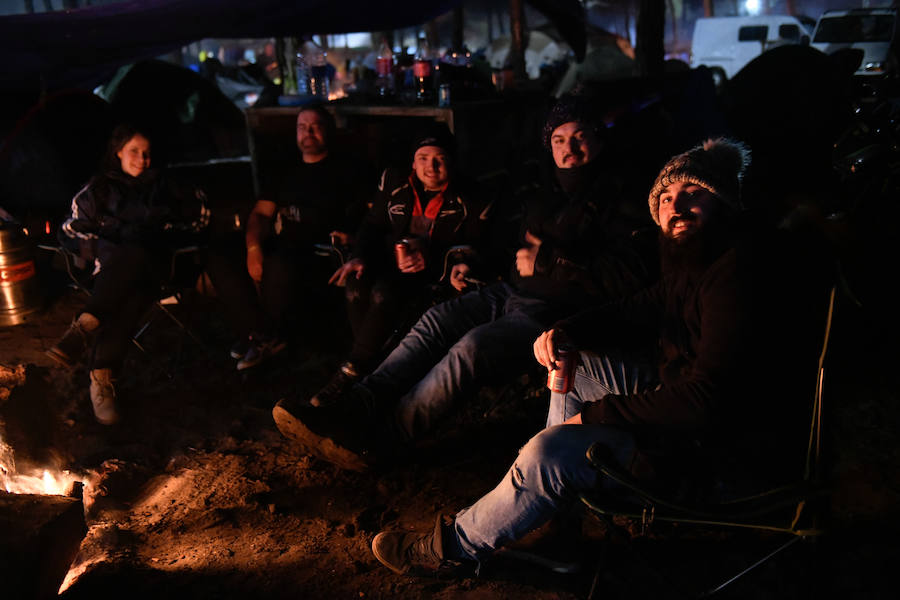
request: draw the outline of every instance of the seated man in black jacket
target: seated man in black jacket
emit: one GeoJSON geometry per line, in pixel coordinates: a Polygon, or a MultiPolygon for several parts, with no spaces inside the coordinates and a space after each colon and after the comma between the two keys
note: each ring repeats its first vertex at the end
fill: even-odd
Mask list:
{"type": "Polygon", "coordinates": [[[455,140],[446,125],[435,123],[420,129],[411,147],[412,169],[386,169],[382,175],[375,198],[357,234],[351,257],[331,278],[331,282],[346,287],[348,311],[354,335],[353,345],[348,357],[329,382],[311,401],[315,406],[331,403],[361,376],[369,372],[385,354],[384,346],[403,323],[412,323],[440,293],[457,295],[469,289],[472,277],[484,278],[489,266],[483,255],[492,211],[492,202],[482,197],[474,183],[467,180],[457,168],[455,140]]]}
{"type": "Polygon", "coordinates": [[[300,312],[325,293],[329,267],[315,252],[315,245],[326,243],[335,235],[345,236],[357,228],[363,216],[374,179],[363,161],[334,150],[335,123],[331,115],[322,105],[308,105],[301,108],[296,121],[296,140],[299,156],[277,175],[262,177],[262,197],[256,201],[247,221],[244,242],[240,248],[216,247],[209,251],[207,269],[217,294],[223,304],[229,323],[239,338],[229,351],[239,371],[253,367],[285,348],[287,343],[285,332],[288,314],[300,312]]]}
{"type": "Polygon", "coordinates": [[[628,298],[593,308],[557,323],[534,341],[533,352],[539,363],[552,370],[558,366],[560,345],[567,343],[582,351],[571,392],[552,395],[548,427],[526,443],[500,485],[451,519],[439,519],[431,533],[382,532],[373,539],[373,551],[378,560],[399,574],[414,568],[436,569],[449,562],[482,562],[504,545],[519,539],[577,501],[579,492],[600,489],[612,495],[622,488],[600,477],[585,456],[595,441],[604,444],[613,460],[655,489],[671,489],[686,479],[721,481],[716,474],[740,474],[741,481],[783,482],[786,471],[801,473],[810,384],[816,367],[820,314],[810,308],[824,303],[826,276],[818,252],[779,231],[742,231],[739,196],[741,176],[750,154],[740,144],[716,139],[672,159],[659,175],[649,197],[650,212],[661,229],[662,279],[656,285],[628,298]],[[648,368],[647,349],[655,353],[656,369],[648,368]]]}
{"type": "Polygon", "coordinates": [[[528,349],[531,341],[552,322],[596,302],[617,298],[649,284],[649,269],[633,243],[632,232],[647,223],[646,213],[635,210],[616,192],[616,179],[605,167],[603,156],[604,125],[590,97],[575,95],[560,100],[550,113],[544,131],[544,141],[552,156],[553,172],[538,195],[527,205],[512,283],[497,283],[433,307],[427,311],[395,350],[339,403],[325,410],[280,404],[272,411],[279,429],[309,450],[344,466],[360,465],[359,453],[378,438],[389,446],[413,441],[431,429],[458,402],[471,397],[482,383],[509,380],[526,371],[532,363],[528,349]],[[321,444],[323,437],[334,443],[321,444]]]}

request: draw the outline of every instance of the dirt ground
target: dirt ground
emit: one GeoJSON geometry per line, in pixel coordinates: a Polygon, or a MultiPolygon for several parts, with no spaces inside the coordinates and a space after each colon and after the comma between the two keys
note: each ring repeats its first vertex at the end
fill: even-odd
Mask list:
{"type": "MultiPolygon", "coordinates": [[[[372,537],[384,527],[426,530],[438,512],[453,513],[489,490],[505,472],[517,450],[543,424],[547,395],[526,378],[503,387],[487,388],[401,464],[367,473],[347,473],[297,452],[275,429],[269,410],[286,393],[312,394],[323,383],[340,359],[345,341],[343,319],[308,319],[301,336],[277,359],[242,375],[226,354],[231,341],[212,298],[202,298],[187,318],[202,347],[163,318],[157,318],[142,339],[147,352],[131,349],[120,385],[125,420],[114,428],[97,425],[92,418],[85,370],[59,371],[43,353],[66,328],[84,298],[75,290],[49,293],[47,308],[26,324],[0,329],[0,365],[7,369],[24,368],[25,376],[0,403],[0,432],[16,453],[19,467],[55,465],[85,475],[87,534],[67,580],[66,599],[111,597],[115,591],[137,598],[465,598],[583,599],[589,593],[598,557],[605,553],[597,597],[679,597],[670,584],[657,585],[620,545],[589,519],[583,520],[582,535],[568,538],[563,553],[580,556],[583,568],[574,574],[562,574],[506,556],[485,565],[479,576],[433,579],[396,576],[379,564],[368,550],[372,537]]],[[[829,533],[812,546],[799,545],[723,595],[735,598],[803,598],[829,591],[837,597],[864,598],[897,597],[887,584],[898,555],[900,474],[899,407],[890,356],[868,351],[881,348],[876,325],[849,309],[838,316],[828,384],[828,461],[833,487],[829,533]]],[[[639,541],[653,564],[663,565],[669,577],[691,591],[705,588],[709,576],[729,569],[773,539],[753,533],[702,539],[668,535],[666,530],[639,541]]]]}

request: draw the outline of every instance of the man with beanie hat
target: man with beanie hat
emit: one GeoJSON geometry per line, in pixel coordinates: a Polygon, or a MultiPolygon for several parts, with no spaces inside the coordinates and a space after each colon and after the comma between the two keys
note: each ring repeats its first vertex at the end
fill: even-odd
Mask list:
{"type": "Polygon", "coordinates": [[[480,197],[475,187],[456,170],[455,141],[446,125],[435,123],[420,128],[411,145],[411,170],[386,169],[381,176],[376,197],[359,230],[349,259],[332,276],[329,282],[346,288],[347,306],[354,339],[350,354],[325,386],[311,400],[313,405],[330,404],[361,376],[371,370],[373,361],[380,358],[398,323],[415,319],[435,294],[431,288],[441,283],[454,295],[466,291],[472,278],[485,276],[480,252],[492,212],[490,203],[480,197]],[[447,254],[455,246],[467,246],[469,251],[447,254]],[[394,248],[397,244],[405,245],[401,256],[394,248]]]}
{"type": "Polygon", "coordinates": [[[627,295],[650,283],[652,270],[634,246],[632,232],[650,223],[643,209],[632,208],[617,191],[615,178],[604,158],[604,126],[590,98],[575,95],[562,98],[548,115],[545,139],[550,164],[543,185],[526,204],[510,282],[498,282],[430,308],[386,359],[335,405],[324,410],[278,405],[272,413],[281,431],[313,453],[342,466],[361,466],[381,450],[385,455],[418,440],[463,402],[474,396],[481,384],[509,381],[532,368],[530,342],[556,320],[593,304],[627,295]]]}
{"type": "Polygon", "coordinates": [[[499,486],[452,518],[441,518],[430,533],[382,532],[373,539],[372,548],[376,558],[396,573],[437,569],[448,562],[479,563],[503,546],[518,540],[577,502],[580,491],[599,490],[611,495],[623,492],[591,467],[585,453],[597,441],[607,446],[611,459],[657,490],[683,489],[684,482],[774,481],[801,471],[810,375],[816,372],[819,314],[810,308],[823,304],[826,294],[821,271],[796,267],[806,262],[777,231],[741,233],[740,184],[750,154],[740,143],[718,138],[669,160],[658,176],[649,197],[650,213],[662,231],[662,278],[657,284],[628,298],[598,306],[561,321],[537,338],[532,347],[537,361],[549,370],[557,368],[561,343],[581,351],[572,391],[552,394],[546,428],[527,442],[499,486]]]}

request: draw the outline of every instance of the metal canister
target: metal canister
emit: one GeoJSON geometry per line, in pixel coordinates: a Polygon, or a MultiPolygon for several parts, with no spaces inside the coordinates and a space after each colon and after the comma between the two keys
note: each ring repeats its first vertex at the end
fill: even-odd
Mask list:
{"type": "Polygon", "coordinates": [[[556,362],[557,368],[549,371],[548,374],[547,386],[550,391],[565,394],[572,390],[578,354],[575,350],[568,348],[560,348],[557,350],[558,358],[556,362]]]}
{"type": "Polygon", "coordinates": [[[400,262],[408,258],[409,254],[410,244],[408,239],[402,239],[395,243],[394,248],[396,261],[399,269],[400,267],[400,262]]]}
{"type": "Polygon", "coordinates": [[[439,86],[438,101],[438,107],[449,107],[451,102],[450,93],[450,88],[449,84],[444,83],[439,86]]]}
{"type": "Polygon", "coordinates": [[[32,244],[22,227],[16,224],[0,220],[0,325],[15,325],[21,323],[42,307],[41,290],[37,276],[32,244]]]}

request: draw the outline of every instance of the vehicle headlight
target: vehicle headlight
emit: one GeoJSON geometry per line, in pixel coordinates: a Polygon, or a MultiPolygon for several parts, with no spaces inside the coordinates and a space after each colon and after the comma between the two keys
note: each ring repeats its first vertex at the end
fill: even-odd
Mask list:
{"type": "Polygon", "coordinates": [[[864,67],[864,71],[869,72],[880,72],[884,71],[884,63],[879,61],[880,62],[870,62],[866,63],[864,67]]]}

